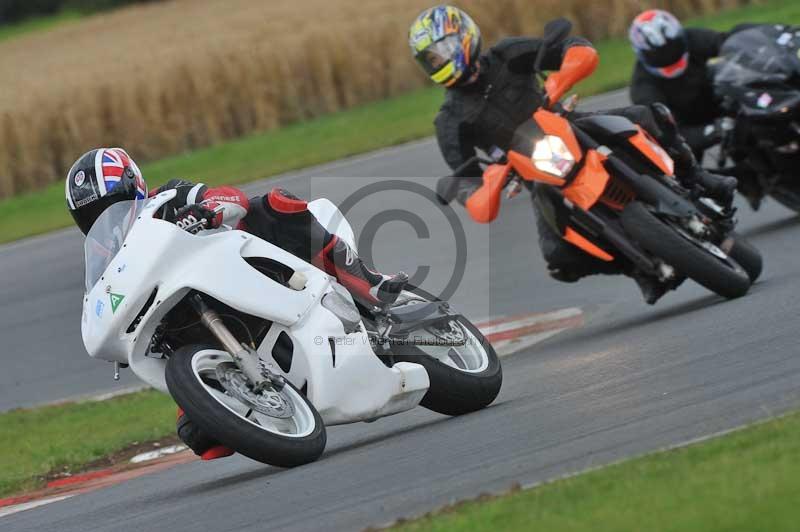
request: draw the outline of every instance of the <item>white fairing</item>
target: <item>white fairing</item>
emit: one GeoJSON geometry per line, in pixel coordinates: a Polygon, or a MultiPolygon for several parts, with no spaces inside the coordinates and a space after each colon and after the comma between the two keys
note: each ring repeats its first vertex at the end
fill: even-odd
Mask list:
{"type": "MultiPolygon", "coordinates": [[[[389,369],[375,356],[363,326],[356,333],[346,334],[342,322],[320,303],[323,296],[333,290],[330,279],[324,272],[275,246],[250,234],[236,230],[199,236],[192,235],[167,222],[152,217],[158,208],[174,196],[174,191],[167,191],[150,200],[141,211],[119,250],[83,299],[82,334],[87,351],[92,357],[129,364],[138,376],[157,389],[167,391],[164,375],[166,361],[155,355],[148,356],[150,339],[162,318],[192,289],[214,298],[240,311],[272,321],[273,325],[258,349],[259,356],[274,371],[284,374],[299,389],[307,386],[307,395],[327,425],[373,419],[409,409],[418,404],[430,384],[426,371],[418,364],[400,363],[389,369]],[[307,280],[304,290],[294,290],[272,280],[249,265],[245,257],[265,257],[279,262],[304,275],[307,280]],[[271,354],[281,332],[285,332],[293,343],[293,355],[287,372],[282,371],[271,354]],[[130,327],[155,290],[155,298],[135,327],[130,327]]],[[[308,204],[315,215],[350,245],[354,245],[353,232],[334,205],[325,199],[308,204]]]]}

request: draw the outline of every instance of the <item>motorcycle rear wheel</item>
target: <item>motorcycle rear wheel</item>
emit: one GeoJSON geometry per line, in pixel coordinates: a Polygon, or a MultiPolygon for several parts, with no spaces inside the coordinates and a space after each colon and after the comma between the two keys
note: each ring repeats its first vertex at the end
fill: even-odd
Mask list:
{"type": "MultiPolygon", "coordinates": [[[[452,332],[463,335],[467,341],[463,348],[446,348],[439,346],[396,346],[392,350],[394,360],[416,363],[426,368],[430,382],[430,387],[420,403],[424,407],[442,414],[452,416],[462,415],[483,409],[493,402],[499,393],[502,385],[502,368],[498,357],[492,345],[474,325],[466,318],[454,316],[451,325],[452,332]]],[[[423,301],[434,302],[439,301],[436,297],[418,288],[410,287],[406,290],[423,301]]],[[[436,331],[422,331],[414,336],[439,335],[436,331]]],[[[441,334],[449,334],[446,330],[441,334]]]]}
{"type": "Polygon", "coordinates": [[[282,391],[256,394],[243,387],[241,392],[234,389],[234,384],[243,382],[243,377],[227,352],[207,346],[189,345],[176,350],[168,361],[166,369],[166,382],[171,395],[193,423],[225,446],[256,461],[280,467],[294,467],[317,460],[324,450],[326,442],[326,430],[320,415],[304,395],[288,381],[282,391]],[[243,402],[249,393],[258,404],[243,402]]]}
{"type": "Polygon", "coordinates": [[[748,274],[738,263],[730,257],[723,259],[714,255],[688,235],[680,233],[677,228],[671,226],[651,213],[644,204],[634,201],[626,207],[620,218],[625,231],[645,249],[699,284],[728,299],[738,298],[746,294],[751,284],[748,274]]]}

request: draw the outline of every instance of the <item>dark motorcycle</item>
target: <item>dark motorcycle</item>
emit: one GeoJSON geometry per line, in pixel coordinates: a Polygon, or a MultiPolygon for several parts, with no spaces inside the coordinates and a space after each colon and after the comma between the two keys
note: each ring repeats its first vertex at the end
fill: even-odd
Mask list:
{"type": "Polygon", "coordinates": [[[727,116],[734,120],[722,143],[717,162],[720,172],[737,177],[740,183],[739,189],[754,209],[758,209],[764,197],[769,196],[792,210],[800,212],[800,27],[776,26],[760,26],[733,34],[722,46],[720,56],[708,62],[715,92],[727,116]]]}

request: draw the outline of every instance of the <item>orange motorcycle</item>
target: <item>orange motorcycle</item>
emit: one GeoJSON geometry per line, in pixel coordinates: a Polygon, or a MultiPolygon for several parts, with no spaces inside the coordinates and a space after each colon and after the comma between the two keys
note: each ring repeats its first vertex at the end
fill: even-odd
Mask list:
{"type": "MultiPolygon", "coordinates": [[[[674,175],[673,161],[662,147],[640,126],[623,117],[604,115],[574,117],[575,97],[563,105],[558,101],[572,86],[551,76],[550,84],[540,72],[547,94],[545,103],[515,131],[509,150],[493,155],[493,159],[476,159],[486,164],[481,186],[465,201],[470,217],[480,223],[490,223],[498,216],[503,190],[512,198],[526,182],[536,183],[537,200],[546,199],[553,208],[543,213],[549,224],[566,241],[599,260],[618,263],[621,272],[633,272],[654,278],[672,289],[688,277],[721,296],[732,298],[743,296],[760,273],[762,262],[759,252],[733,231],[736,222],[731,215],[711,199],[701,197],[683,187],[674,175]]],[[[546,25],[543,49],[566,39],[572,25],[562,18],[546,25]]],[[[597,59],[584,68],[584,77],[592,73],[597,59]]],[[[457,185],[455,178],[447,195],[454,196],[457,185]]]]}

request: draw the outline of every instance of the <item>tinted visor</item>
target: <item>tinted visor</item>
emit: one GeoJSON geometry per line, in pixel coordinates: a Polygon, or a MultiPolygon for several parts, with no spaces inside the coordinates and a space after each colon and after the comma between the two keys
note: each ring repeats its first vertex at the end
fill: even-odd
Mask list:
{"type": "Polygon", "coordinates": [[[452,34],[430,45],[422,51],[418,53],[415,57],[429,76],[434,74],[440,70],[456,58],[460,48],[460,40],[458,34],[452,34]]]}

